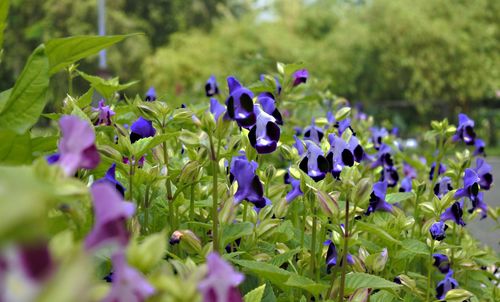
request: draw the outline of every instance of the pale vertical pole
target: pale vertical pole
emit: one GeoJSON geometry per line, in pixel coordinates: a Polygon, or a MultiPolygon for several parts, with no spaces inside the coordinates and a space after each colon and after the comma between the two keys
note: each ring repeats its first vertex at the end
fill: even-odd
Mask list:
{"type": "MultiPolygon", "coordinates": [[[[98,33],[101,37],[102,36],[106,35],[106,26],[105,17],[106,13],[105,8],[106,0],[97,0],[98,2],[98,33]]],[[[106,55],[106,50],[104,49],[100,51],[99,56],[99,69],[104,70],[107,68],[106,55]]]]}

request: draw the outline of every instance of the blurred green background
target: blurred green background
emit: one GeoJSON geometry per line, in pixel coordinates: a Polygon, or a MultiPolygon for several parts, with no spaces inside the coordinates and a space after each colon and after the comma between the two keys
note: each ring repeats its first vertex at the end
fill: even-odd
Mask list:
{"type": "MultiPolygon", "coordinates": [[[[108,74],[119,76],[121,81],[141,80],[125,92],[129,95],[142,94],[153,84],[160,94],[190,102],[205,102],[203,87],[208,75],[215,74],[223,87],[225,76],[235,75],[245,83],[256,81],[260,73],[274,72],[276,62],[304,62],[310,72],[312,84],[327,89],[356,103],[360,102],[367,112],[400,128],[402,136],[413,136],[428,128],[429,120],[447,117],[456,124],[456,113],[465,112],[474,118],[488,145],[487,153],[500,154],[499,138],[496,129],[500,123],[500,1],[494,0],[397,0],[346,1],[318,0],[107,0],[106,5],[106,34],[145,33],[128,39],[108,51],[108,74]]],[[[0,71],[0,90],[11,88],[30,53],[37,45],[50,38],[97,33],[97,0],[12,0],[5,36],[4,51],[0,71]]],[[[62,72],[51,81],[51,106],[63,100],[67,90],[67,76],[62,72]]],[[[101,74],[95,57],[80,64],[80,69],[91,74],[101,74]]],[[[75,79],[75,92],[84,92],[88,87],[84,80],[75,79]]]]}

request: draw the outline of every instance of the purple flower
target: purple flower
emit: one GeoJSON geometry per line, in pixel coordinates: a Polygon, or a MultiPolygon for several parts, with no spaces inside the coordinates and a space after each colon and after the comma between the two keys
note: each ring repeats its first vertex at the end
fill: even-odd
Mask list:
{"type": "Polygon", "coordinates": [[[320,144],[321,141],[324,135],[324,134],[323,130],[319,127],[316,126],[314,120],[313,120],[311,125],[305,128],[304,131],[304,140],[310,140],[316,143],[316,144],[320,144]]]}
{"type": "Polygon", "coordinates": [[[152,124],[152,121],[147,120],[142,117],[140,117],[132,124],[131,128],[130,139],[131,143],[133,143],[140,139],[154,136],[156,132],[152,124]]]}
{"type": "Polygon", "coordinates": [[[394,162],[393,162],[391,154],[392,150],[389,146],[385,144],[381,144],[378,149],[377,158],[371,165],[371,168],[375,168],[379,166],[388,167],[390,167],[394,166],[394,162]]]}
{"type": "Polygon", "coordinates": [[[143,275],[134,268],[128,265],[124,251],[120,251],[113,254],[112,259],[113,268],[112,285],[111,289],[108,295],[104,298],[103,302],[115,302],[119,301],[136,302],[140,302],[144,301],[155,293],[154,287],[147,281],[143,275]]]}
{"type": "MultiPolygon", "coordinates": [[[[434,176],[434,172],[436,168],[436,163],[434,162],[431,166],[429,174],[429,178],[432,182],[434,176]]],[[[446,166],[444,164],[440,163],[439,169],[438,172],[438,176],[446,172],[446,166]]]]}
{"type": "MultiPolygon", "coordinates": [[[[327,273],[330,273],[332,267],[337,265],[338,256],[337,251],[335,245],[332,240],[326,240],[323,245],[328,245],[328,251],[327,249],[326,259],[327,273]]],[[[349,252],[347,255],[347,263],[351,265],[355,264],[354,263],[354,260],[351,254],[349,252]]],[[[343,259],[341,259],[340,264],[342,260],[343,259]]]]}
{"type": "Polygon", "coordinates": [[[323,180],[329,170],[329,164],[326,158],[324,157],[323,152],[318,145],[311,141],[306,141],[307,150],[304,157],[302,159],[299,164],[299,168],[306,173],[316,182],[323,180]]]}
{"type": "Polygon", "coordinates": [[[59,153],[49,156],[46,160],[51,164],[56,163],[60,165],[64,171],[66,175],[74,175],[79,168],[90,169],[96,168],[100,161],[100,156],[95,145],[95,134],[91,125],[75,116],[66,115],[60,118],[59,124],[61,129],[62,135],[58,148],[59,149],[59,153]]]}
{"type": "Polygon", "coordinates": [[[483,219],[487,217],[487,205],[484,201],[484,194],[483,192],[479,192],[477,196],[473,199],[471,199],[472,204],[472,208],[469,209],[468,212],[471,213],[476,209],[480,209],[482,213],[481,219],[483,219]]]}
{"type": "MultiPolygon", "coordinates": [[[[389,187],[395,187],[397,184],[399,180],[399,176],[397,171],[395,167],[393,166],[385,166],[381,173],[380,181],[386,181],[389,187]]],[[[411,180],[410,182],[410,192],[411,190],[411,180]]]]}
{"type": "Polygon", "coordinates": [[[480,139],[476,139],[474,145],[475,145],[475,149],[473,155],[476,156],[480,155],[485,157],[486,156],[485,149],[485,145],[484,141],[480,139]]]}
{"type": "Polygon", "coordinates": [[[234,270],[233,267],[224,260],[216,253],[212,252],[207,257],[207,274],[203,280],[199,283],[198,288],[201,293],[203,298],[203,302],[238,302],[242,301],[241,295],[238,290],[237,286],[242,283],[244,279],[244,275],[234,270]]]}
{"type": "Polygon", "coordinates": [[[107,182],[115,186],[116,190],[123,196],[126,189],[124,187],[115,177],[116,173],[116,163],[113,163],[107,171],[104,177],[96,181],[96,183],[99,182],[107,182]]]}
{"type": "Polygon", "coordinates": [[[442,300],[445,298],[446,294],[449,290],[454,289],[458,287],[458,283],[452,276],[454,271],[450,269],[443,280],[439,282],[436,288],[437,295],[436,296],[437,299],[442,300]]]}
{"type": "Polygon", "coordinates": [[[451,179],[448,177],[443,177],[434,187],[433,189],[436,196],[440,199],[447,193],[453,189],[451,185],[451,179]]]}
{"type": "Polygon", "coordinates": [[[442,222],[450,220],[454,221],[457,225],[458,224],[462,226],[465,226],[465,223],[462,218],[463,214],[463,202],[458,202],[458,201],[453,204],[441,215],[440,219],[442,222]]]}
{"type": "Polygon", "coordinates": [[[105,102],[104,100],[100,100],[98,104],[98,107],[96,108],[93,107],[92,110],[94,112],[98,112],[98,118],[96,122],[95,121],[95,125],[99,125],[103,124],[108,126],[111,125],[111,116],[115,115],[115,111],[111,110],[109,106],[105,106],[105,102]]]}
{"type": "Polygon", "coordinates": [[[339,122],[338,122],[333,126],[336,128],[338,128],[338,132],[340,136],[349,128],[354,133],[350,125],[351,123],[351,119],[347,118],[343,120],[339,122]]]}
{"type": "Polygon", "coordinates": [[[411,192],[412,190],[412,179],[409,177],[405,177],[401,182],[400,189],[399,187],[399,192],[411,192]]]}
{"type": "MultiPolygon", "coordinates": [[[[141,156],[137,162],[136,163],[135,158],[136,157],[132,156],[132,164],[140,168],[143,167],[145,160],[145,156],[141,156]]],[[[128,165],[130,162],[129,158],[127,157],[123,157],[121,162],[128,165]]]]}
{"type": "Polygon", "coordinates": [[[382,144],[383,138],[388,136],[388,133],[386,129],[384,128],[380,128],[374,127],[370,129],[372,133],[372,135],[371,140],[375,149],[378,150],[382,144]]]}
{"type": "Polygon", "coordinates": [[[263,110],[264,111],[268,114],[273,116],[276,120],[276,124],[283,125],[283,121],[281,113],[279,111],[276,106],[276,102],[273,95],[271,93],[265,92],[258,95],[258,101],[261,105],[263,110]]]}
{"type": "Polygon", "coordinates": [[[385,199],[387,188],[387,182],[381,182],[379,181],[373,185],[373,190],[370,197],[369,204],[368,208],[365,214],[368,215],[378,210],[389,212],[393,212],[392,205],[388,203],[387,203],[385,199]]]}
{"type": "Polygon", "coordinates": [[[255,124],[256,120],[256,115],[254,111],[253,94],[250,90],[244,87],[240,84],[236,78],[232,77],[228,77],[227,81],[229,89],[229,96],[226,102],[228,116],[232,119],[236,121],[239,126],[245,128],[249,128],[255,124]]]}
{"type": "Polygon", "coordinates": [[[286,197],[286,201],[289,203],[299,196],[300,196],[304,195],[300,188],[300,180],[298,180],[292,177],[288,171],[287,171],[284,176],[284,180],[285,184],[291,184],[292,186],[292,190],[287,193],[286,197]]]}
{"type": "Polygon", "coordinates": [[[293,80],[293,86],[296,86],[302,83],[306,83],[308,78],[308,70],[306,69],[301,69],[296,71],[295,71],[292,76],[293,80]]]}
{"type": "Polygon", "coordinates": [[[435,253],[434,255],[433,253],[434,262],[435,263],[433,263],[436,268],[438,268],[441,273],[446,274],[449,272],[450,268],[450,263],[449,259],[446,255],[437,253],[435,253]]]}
{"type": "Polygon", "coordinates": [[[341,138],[332,133],[328,138],[331,146],[326,158],[329,164],[330,171],[334,177],[339,178],[341,172],[344,166],[353,166],[354,162],[354,154],[349,148],[348,144],[341,138]]]}
{"type": "Polygon", "coordinates": [[[145,95],[145,101],[149,102],[154,101],[157,99],[157,95],[154,87],[152,85],[148,90],[145,95]]]}
{"type": "Polygon", "coordinates": [[[474,131],[474,121],[471,119],[466,115],[462,113],[458,115],[459,120],[459,124],[456,131],[455,135],[453,136],[453,140],[456,141],[462,140],[463,141],[468,145],[473,145],[475,141],[476,135],[474,131]]]}
{"type": "Polygon", "coordinates": [[[360,162],[365,159],[369,159],[368,158],[365,152],[356,136],[352,135],[350,139],[348,144],[349,148],[353,154],[354,156],[354,160],[359,163],[360,162]]]}
{"type": "Polygon", "coordinates": [[[464,187],[457,190],[454,196],[455,198],[468,197],[471,201],[475,199],[476,199],[477,196],[479,192],[479,183],[480,179],[476,172],[472,169],[469,168],[465,170],[464,177],[464,187]]]}
{"type": "Polygon", "coordinates": [[[219,91],[216,79],[214,75],[211,75],[207,81],[205,85],[205,89],[206,95],[207,97],[211,97],[217,94],[219,94],[219,91]]]}
{"type": "Polygon", "coordinates": [[[403,175],[404,173],[405,177],[409,177],[409,178],[413,179],[417,177],[417,173],[415,169],[410,165],[404,162],[403,165],[403,175]]]}
{"type": "Polygon", "coordinates": [[[251,145],[256,149],[259,154],[264,154],[271,153],[275,151],[280,137],[280,129],[276,122],[275,118],[259,108],[256,104],[254,110],[257,114],[257,119],[255,124],[250,130],[248,137],[251,145]]]}
{"type": "Polygon", "coordinates": [[[257,168],[258,164],[254,161],[249,162],[244,155],[242,156],[233,157],[230,169],[230,179],[235,179],[238,184],[238,189],[234,196],[236,203],[246,200],[253,203],[258,208],[263,208],[266,204],[266,199],[263,195],[263,186],[258,176],[255,172],[257,168]]]}
{"type": "Polygon", "coordinates": [[[303,142],[295,135],[294,134],[295,143],[293,145],[297,150],[299,155],[305,154],[304,153],[305,151],[303,142]]]}
{"type": "Polygon", "coordinates": [[[131,217],[135,211],[135,207],[133,203],[123,201],[122,197],[111,184],[104,182],[97,182],[91,186],[91,192],[95,217],[94,227],[85,240],[85,245],[86,249],[92,249],[109,242],[116,243],[123,247],[127,245],[129,236],[125,223],[126,219],[131,217]]]}
{"type": "Polygon", "coordinates": [[[481,158],[477,158],[476,161],[476,167],[474,170],[480,178],[479,183],[481,189],[488,190],[490,189],[492,182],[493,184],[492,168],[485,160],[481,158]]]}
{"type": "Polygon", "coordinates": [[[217,121],[221,115],[222,115],[226,112],[226,108],[217,101],[217,99],[213,98],[211,98],[210,101],[210,111],[214,116],[215,121],[217,121]]]}
{"type": "Polygon", "coordinates": [[[448,227],[444,222],[440,221],[435,223],[428,229],[431,235],[431,237],[435,240],[440,241],[444,240],[446,236],[446,232],[445,232],[448,227]]]}

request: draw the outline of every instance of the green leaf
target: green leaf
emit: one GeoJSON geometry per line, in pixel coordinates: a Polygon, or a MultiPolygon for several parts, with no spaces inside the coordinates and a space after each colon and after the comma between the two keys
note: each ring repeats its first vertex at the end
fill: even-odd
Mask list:
{"type": "Polygon", "coordinates": [[[373,234],[379,237],[385,241],[389,243],[396,244],[401,244],[401,242],[393,238],[391,235],[381,228],[375,225],[367,223],[360,221],[359,220],[356,224],[356,228],[363,231],[367,231],[368,233],[373,234]]]}
{"type": "Polygon", "coordinates": [[[281,287],[284,287],[285,282],[287,281],[292,274],[291,272],[284,270],[273,265],[268,263],[255,261],[245,260],[241,260],[231,259],[231,261],[238,265],[242,267],[246,270],[252,273],[281,287]]]}
{"type": "Polygon", "coordinates": [[[2,142],[0,145],[0,164],[13,165],[17,165],[26,164],[31,162],[32,158],[31,142],[29,133],[25,133],[20,135],[16,133],[9,130],[0,130],[0,141],[2,142]]]}
{"type": "Polygon", "coordinates": [[[386,195],[386,200],[387,202],[392,204],[404,201],[405,200],[413,198],[416,195],[412,192],[398,192],[396,193],[391,193],[386,195]]]}
{"type": "Polygon", "coordinates": [[[31,54],[21,74],[17,80],[12,90],[8,99],[5,103],[0,114],[0,128],[8,129],[20,134],[24,133],[36,123],[45,106],[47,100],[46,95],[49,84],[49,77],[48,73],[49,65],[44,46],[42,44],[31,54]]]}
{"type": "Polygon", "coordinates": [[[253,231],[253,224],[250,222],[243,222],[241,223],[236,223],[226,226],[225,225],[223,229],[222,240],[222,246],[225,246],[239,238],[241,238],[244,236],[251,235],[253,231]]]}
{"type": "Polygon", "coordinates": [[[50,65],[49,75],[51,75],[82,59],[97,53],[101,50],[119,42],[132,35],[117,35],[115,36],[76,36],[64,38],[60,38],[49,40],[46,44],[46,50],[50,65]]]}
{"type": "Polygon", "coordinates": [[[120,84],[117,77],[107,80],[101,78],[97,76],[92,76],[80,71],[77,71],[79,75],[83,77],[87,81],[91,84],[91,86],[101,94],[104,98],[108,99],[112,97],[116,92],[123,90],[139,82],[135,81],[124,84],[120,84]]]}
{"type": "Polygon", "coordinates": [[[351,108],[349,107],[343,107],[335,113],[335,120],[338,122],[343,120],[349,116],[351,112],[351,108]]]}
{"type": "Polygon", "coordinates": [[[79,97],[77,101],[76,102],[79,108],[84,108],[90,105],[92,101],[92,99],[94,92],[94,88],[91,87],[86,93],[79,97]]]}
{"type": "Polygon", "coordinates": [[[31,151],[34,157],[42,156],[44,154],[48,152],[50,152],[56,149],[57,149],[57,141],[59,137],[57,136],[48,136],[44,137],[35,137],[31,139],[31,151]]]}
{"type": "Polygon", "coordinates": [[[351,273],[346,275],[346,290],[349,294],[360,288],[383,289],[394,289],[400,287],[400,285],[377,276],[364,273],[351,273]]]}
{"type": "Polygon", "coordinates": [[[299,288],[307,291],[316,296],[327,289],[328,289],[328,285],[314,282],[314,281],[306,277],[298,275],[299,274],[292,274],[289,279],[285,282],[285,285],[292,287],[299,288]]]}
{"type": "Polygon", "coordinates": [[[12,91],[12,87],[11,89],[3,90],[5,91],[0,92],[0,113],[7,102],[9,98],[12,91]]]}
{"type": "Polygon", "coordinates": [[[429,250],[428,246],[424,243],[418,240],[414,239],[407,239],[401,242],[401,244],[403,248],[404,249],[418,255],[429,255],[429,250]]]}
{"type": "Polygon", "coordinates": [[[256,288],[249,292],[244,296],[244,302],[261,302],[264,292],[266,286],[265,284],[261,286],[256,288]]]}
{"type": "Polygon", "coordinates": [[[136,158],[140,158],[143,155],[150,151],[155,147],[167,140],[172,134],[160,134],[162,135],[157,135],[153,137],[149,137],[137,140],[133,145],[132,143],[133,153],[136,158]]]}
{"type": "Polygon", "coordinates": [[[474,295],[470,292],[464,289],[453,289],[447,292],[444,300],[448,302],[460,302],[465,301],[473,296],[474,295]]]}

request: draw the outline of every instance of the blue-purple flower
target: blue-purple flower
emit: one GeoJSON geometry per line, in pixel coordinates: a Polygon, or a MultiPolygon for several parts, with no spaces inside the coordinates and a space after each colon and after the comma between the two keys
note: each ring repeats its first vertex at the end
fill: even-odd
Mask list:
{"type": "Polygon", "coordinates": [[[97,182],[91,186],[91,192],[95,217],[94,226],[92,230],[87,236],[85,240],[85,245],[86,249],[92,249],[107,243],[115,243],[122,247],[127,245],[129,238],[129,233],[125,225],[126,219],[131,217],[135,211],[134,203],[123,201],[123,198],[112,185],[106,182],[97,182]]]}
{"type": "Polygon", "coordinates": [[[404,177],[402,181],[401,182],[400,189],[399,187],[399,192],[411,192],[412,190],[412,178],[408,177],[404,177]]]}
{"type": "Polygon", "coordinates": [[[263,208],[266,204],[266,199],[264,195],[263,187],[259,177],[255,173],[258,166],[256,162],[254,161],[249,162],[244,155],[242,156],[233,157],[230,169],[230,178],[236,180],[238,184],[238,189],[234,196],[235,202],[236,203],[246,200],[254,204],[258,208],[263,208]]]}
{"type": "Polygon", "coordinates": [[[437,221],[439,222],[435,222],[429,229],[431,236],[434,240],[441,241],[445,239],[446,235],[446,229],[449,227],[442,221],[437,221]]]}
{"type": "Polygon", "coordinates": [[[104,177],[96,181],[96,183],[99,182],[107,182],[115,186],[116,190],[123,196],[126,189],[125,188],[117,179],[116,181],[116,163],[113,163],[107,171],[104,177]]]}
{"type": "Polygon", "coordinates": [[[154,287],[147,281],[143,275],[134,268],[128,265],[124,251],[120,250],[112,255],[113,275],[111,279],[112,286],[108,295],[104,298],[103,302],[115,302],[119,301],[136,302],[142,302],[155,293],[154,287]]]}
{"type": "Polygon", "coordinates": [[[479,182],[480,188],[485,190],[489,190],[493,182],[492,169],[492,168],[485,160],[481,158],[477,158],[476,161],[476,168],[474,168],[474,170],[477,174],[480,179],[479,182]]]}
{"type": "Polygon", "coordinates": [[[114,111],[110,109],[110,106],[106,106],[104,100],[100,100],[97,108],[92,107],[92,111],[97,112],[98,112],[98,118],[95,123],[95,125],[107,125],[107,126],[111,125],[111,116],[115,115],[114,111]]]}
{"type": "MultiPolygon", "coordinates": [[[[434,162],[431,166],[429,174],[429,178],[432,182],[434,175],[434,174],[436,167],[436,163],[434,162]]],[[[446,166],[444,164],[440,163],[438,171],[438,176],[446,172],[446,166]]]]}
{"type": "Polygon", "coordinates": [[[392,205],[385,200],[387,188],[387,182],[383,181],[379,181],[373,185],[373,190],[370,197],[369,204],[368,208],[365,214],[368,215],[378,210],[382,211],[391,212],[393,211],[392,205]]]}
{"type": "Polygon", "coordinates": [[[461,112],[458,116],[459,120],[459,124],[456,131],[455,135],[454,135],[452,140],[457,141],[461,140],[462,141],[468,145],[474,145],[476,134],[474,131],[474,121],[471,119],[466,115],[462,113],[461,112]]]}
{"type": "Polygon", "coordinates": [[[444,177],[437,183],[436,184],[433,189],[436,196],[440,199],[447,193],[453,189],[451,185],[451,179],[448,177],[444,177]]]}
{"type": "Polygon", "coordinates": [[[301,69],[296,71],[295,71],[292,76],[293,80],[293,86],[296,86],[302,83],[306,83],[308,78],[308,70],[306,69],[301,69]]]}
{"type": "MultiPolygon", "coordinates": [[[[385,166],[382,171],[381,174],[380,181],[386,181],[389,187],[395,187],[397,184],[399,180],[399,176],[397,170],[394,166],[385,166]]],[[[410,181],[410,192],[411,190],[411,179],[410,181]]],[[[408,183],[407,182],[406,187],[408,187],[408,183]]]]}
{"type": "Polygon", "coordinates": [[[484,141],[480,139],[476,139],[474,144],[475,148],[473,155],[476,156],[480,155],[485,157],[486,156],[485,149],[485,145],[484,141]]]}
{"type": "Polygon", "coordinates": [[[471,201],[475,199],[476,199],[477,196],[479,192],[479,183],[480,179],[476,172],[472,169],[469,168],[465,170],[464,177],[464,187],[457,190],[454,196],[455,198],[468,197],[471,201]]]}
{"type": "Polygon", "coordinates": [[[142,117],[140,117],[132,124],[131,128],[130,139],[131,143],[133,143],[140,139],[154,136],[156,133],[156,131],[152,124],[152,121],[147,120],[142,117]]]}
{"type": "Polygon", "coordinates": [[[261,105],[262,109],[268,114],[273,116],[276,120],[276,124],[283,125],[283,121],[281,113],[279,111],[276,106],[276,102],[273,95],[269,92],[265,92],[258,95],[258,101],[261,105]]]}
{"type": "Polygon", "coordinates": [[[74,175],[79,168],[90,169],[96,168],[100,161],[100,156],[95,145],[95,134],[91,125],[87,122],[75,116],[70,116],[66,115],[60,118],[59,124],[62,132],[62,137],[59,142],[58,149],[58,153],[48,157],[47,160],[50,164],[58,163],[62,168],[67,176],[74,175]]]}
{"type": "Polygon", "coordinates": [[[463,201],[458,203],[458,201],[454,203],[443,213],[442,212],[440,219],[442,222],[450,220],[455,222],[455,223],[460,225],[465,227],[465,223],[462,218],[463,214],[463,208],[462,210],[463,205],[463,201]]]}
{"type": "Polygon", "coordinates": [[[275,151],[280,137],[280,129],[276,122],[275,118],[264,111],[256,104],[254,110],[257,114],[257,119],[255,124],[250,130],[248,137],[251,145],[256,149],[259,154],[264,154],[271,153],[275,151]]]}
{"type": "Polygon", "coordinates": [[[371,139],[372,142],[375,149],[378,150],[382,144],[384,138],[388,136],[388,132],[387,131],[385,128],[380,128],[374,127],[370,129],[372,134],[371,139]]]}
{"type": "Polygon", "coordinates": [[[225,106],[224,106],[218,102],[218,100],[214,98],[211,98],[210,101],[210,111],[214,116],[215,121],[218,121],[219,117],[225,113],[226,111],[226,110],[225,106]]]}
{"type": "MultiPolygon", "coordinates": [[[[324,245],[328,245],[328,251],[327,249],[326,259],[327,273],[330,273],[332,267],[337,265],[338,259],[338,255],[335,244],[334,244],[332,240],[329,239],[324,242],[324,245]]],[[[347,256],[346,256],[348,264],[352,265],[354,264],[354,260],[351,254],[347,252],[347,256]]],[[[342,260],[343,259],[340,259],[340,264],[342,260]]]]}
{"type": "Polygon", "coordinates": [[[375,168],[379,166],[387,167],[390,166],[394,166],[394,163],[392,159],[392,154],[391,156],[392,151],[391,147],[385,144],[381,144],[378,149],[378,154],[377,152],[376,160],[371,164],[371,168],[375,168]]]}
{"type": "Polygon", "coordinates": [[[449,273],[450,269],[450,263],[449,259],[446,255],[437,253],[433,254],[434,263],[433,263],[436,268],[438,268],[441,273],[445,274],[449,273]]]}
{"type": "Polygon", "coordinates": [[[219,90],[216,79],[214,75],[211,75],[207,81],[205,85],[205,89],[206,95],[207,97],[211,97],[217,94],[219,94],[219,90]]]}
{"type": "Polygon", "coordinates": [[[331,146],[326,158],[329,164],[330,171],[334,177],[338,178],[344,166],[353,166],[355,160],[353,152],[350,150],[348,145],[343,139],[332,133],[328,138],[331,146]]]}
{"type": "Polygon", "coordinates": [[[305,151],[303,142],[295,135],[292,137],[294,137],[295,143],[294,142],[293,147],[295,147],[297,149],[298,153],[300,156],[304,154],[305,151]]]}
{"type": "Polygon", "coordinates": [[[319,145],[324,135],[323,131],[320,127],[316,126],[314,120],[313,120],[311,125],[305,128],[304,131],[304,140],[309,140],[319,145]]]}
{"type": "Polygon", "coordinates": [[[403,173],[405,177],[409,177],[409,178],[413,179],[417,177],[417,173],[415,169],[412,166],[405,162],[403,162],[403,173]]]}
{"type": "Polygon", "coordinates": [[[322,151],[320,147],[311,141],[306,141],[306,151],[305,155],[302,159],[299,164],[299,168],[306,173],[316,182],[324,179],[329,170],[329,164],[322,151]]]}
{"type": "Polygon", "coordinates": [[[198,288],[201,293],[203,298],[203,302],[238,302],[242,301],[241,295],[237,287],[244,281],[244,275],[234,270],[233,267],[224,260],[216,253],[212,252],[207,257],[207,273],[203,280],[199,283],[198,288]]]}
{"type": "Polygon", "coordinates": [[[244,87],[240,84],[236,78],[232,77],[228,77],[227,81],[229,89],[229,96],[226,102],[228,116],[232,119],[236,121],[239,126],[245,128],[249,128],[255,124],[256,120],[256,115],[254,111],[253,94],[250,90],[244,87]]]}
{"type": "Polygon", "coordinates": [[[458,282],[452,277],[453,275],[453,270],[450,269],[443,280],[439,282],[436,288],[436,298],[442,301],[445,297],[447,292],[458,287],[458,282]]]}
{"type": "Polygon", "coordinates": [[[155,88],[152,85],[148,90],[145,95],[145,101],[150,102],[155,101],[157,98],[157,96],[155,88]]]}
{"type": "Polygon", "coordinates": [[[304,195],[300,188],[300,180],[293,178],[288,171],[287,171],[284,176],[284,180],[285,184],[291,184],[293,189],[289,191],[286,196],[286,200],[288,203],[292,201],[299,196],[300,196],[304,195]]]}

